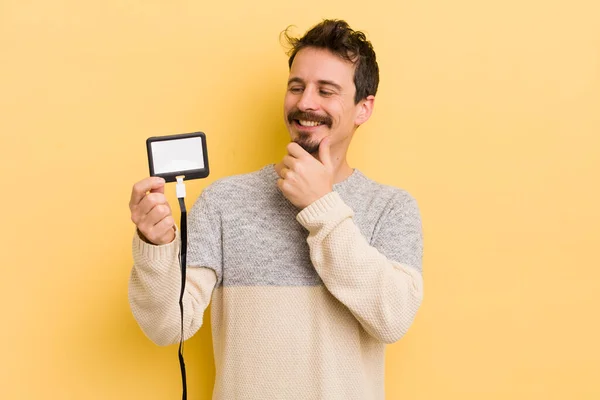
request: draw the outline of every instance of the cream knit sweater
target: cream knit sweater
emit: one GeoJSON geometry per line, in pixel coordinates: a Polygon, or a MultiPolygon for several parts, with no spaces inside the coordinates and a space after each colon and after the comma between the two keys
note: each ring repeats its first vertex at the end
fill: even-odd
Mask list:
{"type": "MultiPolygon", "coordinates": [[[[184,309],[184,337],[189,338],[201,327],[205,310],[210,301],[216,376],[213,400],[289,400],[296,399],[357,400],[384,399],[384,346],[401,338],[410,326],[422,301],[423,285],[421,274],[422,240],[419,211],[413,198],[405,191],[375,183],[357,170],[345,181],[334,186],[334,191],[299,212],[278,190],[276,183],[278,176],[270,165],[254,173],[222,179],[204,190],[189,214],[188,267],[184,309]]],[[[179,234],[171,244],[156,246],[143,242],[136,233],[133,242],[134,265],[130,280],[129,293],[132,312],[145,334],[158,345],[178,343],[180,334],[179,294],[180,276],[178,261],[179,234]]]]}

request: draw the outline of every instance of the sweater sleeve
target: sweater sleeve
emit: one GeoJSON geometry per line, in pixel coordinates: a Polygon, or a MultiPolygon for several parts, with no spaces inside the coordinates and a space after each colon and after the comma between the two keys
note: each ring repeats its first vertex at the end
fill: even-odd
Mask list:
{"type": "MultiPolygon", "coordinates": [[[[177,230],[175,240],[169,244],[157,246],[144,242],[136,232],[132,246],[134,263],[129,282],[129,302],[134,317],[145,334],[158,345],[167,345],[177,343],[181,335],[181,318],[179,306],[179,299],[181,287],[181,275],[179,263],[179,252],[181,241],[179,229],[177,230]]],[[[209,303],[220,273],[220,239],[219,225],[210,211],[204,193],[190,211],[188,218],[188,260],[186,274],[186,287],[183,299],[184,317],[184,341],[194,335],[202,325],[204,313],[209,303]]]]}
{"type": "Polygon", "coordinates": [[[296,218],[309,232],[307,240],[310,250],[311,261],[330,293],[346,306],[369,334],[382,342],[391,343],[400,339],[410,327],[423,298],[423,282],[421,274],[422,240],[420,215],[415,201],[409,195],[401,201],[392,202],[379,220],[370,246],[354,222],[352,209],[344,203],[338,193],[331,192],[302,210],[296,218]]]}

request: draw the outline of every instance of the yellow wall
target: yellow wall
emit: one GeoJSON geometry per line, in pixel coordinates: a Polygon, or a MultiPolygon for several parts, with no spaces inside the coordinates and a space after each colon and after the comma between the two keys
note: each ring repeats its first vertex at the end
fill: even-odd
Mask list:
{"type": "MultiPolygon", "coordinates": [[[[42,1],[0,0],[0,117],[2,189],[1,270],[0,399],[176,399],[181,391],[175,347],[159,348],[143,337],[128,309],[127,284],[131,264],[130,243],[133,229],[127,205],[131,185],[148,174],[144,140],[150,136],[201,130],[207,132],[212,173],[208,180],[189,182],[188,191],[194,199],[207,184],[220,177],[250,171],[282,157],[287,137],[281,117],[287,67],[277,33],[292,23],[302,32],[323,17],[346,18],[353,27],[367,31],[377,50],[381,69],[381,86],[372,120],[359,131],[350,153],[352,164],[379,181],[407,188],[420,201],[425,233],[425,302],[412,329],[402,341],[389,347],[386,380],[388,399],[600,399],[600,253],[600,5],[596,0],[548,1],[347,1],[261,2],[140,1],[42,1]]],[[[205,326],[186,346],[191,399],[209,399],[214,376],[209,326],[205,326]]]]}

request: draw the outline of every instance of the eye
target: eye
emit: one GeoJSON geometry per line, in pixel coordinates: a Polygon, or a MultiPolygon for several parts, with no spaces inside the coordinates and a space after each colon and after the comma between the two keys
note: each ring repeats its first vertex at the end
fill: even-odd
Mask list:
{"type": "Polygon", "coordinates": [[[290,90],[288,91],[294,94],[298,94],[302,93],[303,89],[302,87],[294,86],[296,87],[291,87],[287,90],[290,90]]]}
{"type": "Polygon", "coordinates": [[[319,92],[321,96],[328,97],[333,95],[334,93],[330,91],[326,90],[320,90],[319,92]]]}

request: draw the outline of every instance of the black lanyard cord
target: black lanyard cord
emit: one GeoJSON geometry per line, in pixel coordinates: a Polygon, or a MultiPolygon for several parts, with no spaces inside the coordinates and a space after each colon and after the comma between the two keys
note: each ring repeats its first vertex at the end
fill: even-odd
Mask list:
{"type": "Polygon", "coordinates": [[[187,242],[187,222],[186,207],[184,197],[178,198],[181,211],[181,221],[180,225],[181,235],[181,245],[179,257],[181,273],[181,290],[179,300],[179,305],[181,317],[181,332],[178,355],[181,372],[183,392],[182,396],[182,400],[187,400],[187,394],[186,371],[183,353],[184,329],[184,321],[183,298],[185,292],[186,276],[186,264],[187,242]]]}

